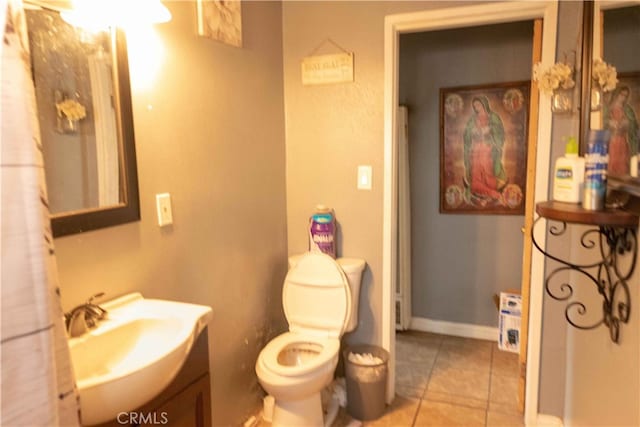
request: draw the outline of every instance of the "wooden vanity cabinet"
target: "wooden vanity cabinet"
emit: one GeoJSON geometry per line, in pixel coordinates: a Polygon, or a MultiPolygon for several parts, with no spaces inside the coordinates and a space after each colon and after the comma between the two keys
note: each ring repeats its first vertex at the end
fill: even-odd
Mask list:
{"type": "Polygon", "coordinates": [[[141,426],[190,427],[212,427],[208,343],[208,330],[205,328],[198,337],[188,357],[174,380],[154,399],[141,407],[127,413],[120,414],[119,418],[99,425],[96,427],[121,427],[125,426],[136,427],[141,426]]]}
{"type": "Polygon", "coordinates": [[[153,411],[155,418],[151,417],[147,423],[139,424],[139,426],[153,426],[166,421],[166,424],[160,424],[165,426],[186,427],[211,427],[211,415],[209,374],[206,374],[153,411]]]}

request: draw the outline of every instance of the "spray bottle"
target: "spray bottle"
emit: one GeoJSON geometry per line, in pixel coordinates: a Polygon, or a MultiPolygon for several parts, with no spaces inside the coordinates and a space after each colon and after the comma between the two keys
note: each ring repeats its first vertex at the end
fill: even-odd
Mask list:
{"type": "Polygon", "coordinates": [[[587,149],[585,159],[585,168],[584,195],[582,205],[584,209],[591,210],[604,210],[605,202],[607,180],[608,152],[609,131],[605,130],[590,130],[587,145],[587,149]]]}

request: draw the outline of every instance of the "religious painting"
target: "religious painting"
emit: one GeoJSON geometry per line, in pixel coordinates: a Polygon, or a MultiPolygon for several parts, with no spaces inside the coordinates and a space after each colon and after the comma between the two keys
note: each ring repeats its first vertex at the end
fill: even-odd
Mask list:
{"type": "Polygon", "coordinates": [[[527,161],[527,141],[530,92],[530,81],[486,85],[445,88],[440,88],[440,212],[447,214],[491,214],[520,215],[524,214],[527,161]]]}
{"type": "Polygon", "coordinates": [[[615,89],[604,94],[604,101],[602,110],[603,120],[603,128],[610,131],[608,173],[614,175],[622,175],[637,174],[638,161],[636,156],[640,145],[640,72],[618,73],[618,83],[615,89]]]}
{"type": "Polygon", "coordinates": [[[240,0],[197,0],[198,34],[237,47],[242,47],[242,33],[241,10],[241,4],[240,0]]]}

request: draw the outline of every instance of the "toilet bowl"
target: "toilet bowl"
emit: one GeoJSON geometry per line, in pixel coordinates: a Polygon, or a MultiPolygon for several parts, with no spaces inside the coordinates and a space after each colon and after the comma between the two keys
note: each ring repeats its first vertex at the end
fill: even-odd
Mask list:
{"type": "Polygon", "coordinates": [[[345,331],[354,329],[357,322],[357,299],[353,300],[354,288],[358,296],[361,276],[365,261],[351,258],[346,264],[346,269],[337,261],[323,253],[310,253],[290,258],[290,268],[283,287],[283,305],[289,326],[289,331],[278,336],[269,342],[261,352],[256,363],[256,371],[260,384],[275,399],[272,421],[272,426],[324,426],[320,391],[332,381],[339,355],[340,338],[345,331]]]}

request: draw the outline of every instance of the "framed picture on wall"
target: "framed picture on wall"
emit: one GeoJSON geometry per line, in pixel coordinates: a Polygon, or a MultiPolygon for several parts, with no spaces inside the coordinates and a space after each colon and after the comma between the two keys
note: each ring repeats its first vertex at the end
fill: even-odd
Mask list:
{"type": "Polygon", "coordinates": [[[197,0],[197,8],[198,34],[236,47],[242,47],[242,33],[241,4],[241,0],[197,0]]]}
{"type": "Polygon", "coordinates": [[[608,173],[619,175],[627,175],[631,173],[631,156],[637,154],[640,146],[640,70],[639,72],[619,73],[618,78],[618,83],[615,89],[610,92],[604,94],[604,99],[602,111],[603,115],[603,128],[610,131],[608,173]]]}
{"type": "Polygon", "coordinates": [[[530,92],[530,81],[499,83],[487,85],[444,88],[440,88],[440,212],[447,214],[497,214],[518,215],[524,213],[527,157],[527,139],[530,92]]]}

